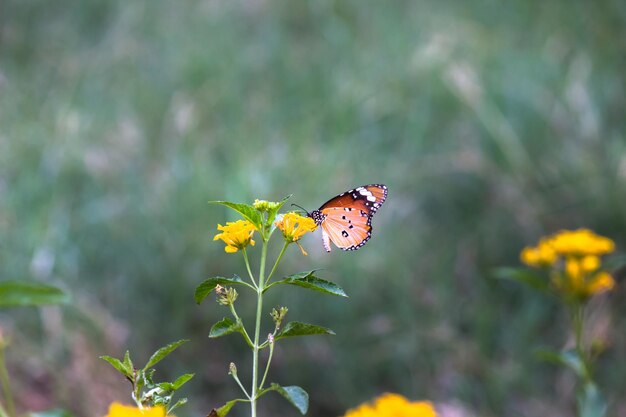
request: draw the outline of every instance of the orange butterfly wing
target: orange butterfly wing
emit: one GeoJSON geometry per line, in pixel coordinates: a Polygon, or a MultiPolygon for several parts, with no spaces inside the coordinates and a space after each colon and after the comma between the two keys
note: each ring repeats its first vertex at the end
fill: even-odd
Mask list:
{"type": "Polygon", "coordinates": [[[325,249],[330,253],[329,239],[338,247],[344,250],[356,250],[365,244],[371,238],[371,217],[364,211],[347,207],[329,207],[321,210],[325,218],[321,225],[325,249]]]}
{"type": "Polygon", "coordinates": [[[372,217],[384,202],[387,196],[387,186],[380,184],[372,184],[359,187],[345,192],[324,203],[319,210],[314,211],[311,216],[322,229],[323,244],[326,251],[330,252],[330,241],[343,250],[356,250],[363,246],[371,237],[371,221],[372,217]]]}

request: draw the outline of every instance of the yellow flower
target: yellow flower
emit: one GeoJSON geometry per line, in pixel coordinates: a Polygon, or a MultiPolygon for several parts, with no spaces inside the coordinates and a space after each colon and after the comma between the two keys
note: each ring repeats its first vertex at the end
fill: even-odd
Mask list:
{"type": "Polygon", "coordinates": [[[364,404],[347,412],[344,417],[436,417],[437,415],[433,406],[430,402],[410,402],[404,397],[398,394],[386,393],[376,399],[370,404],[364,404]]]}
{"type": "Polygon", "coordinates": [[[592,231],[588,229],[579,229],[574,231],[565,230],[558,233],[549,238],[549,244],[560,256],[580,256],[593,255],[598,256],[607,254],[613,252],[615,247],[614,242],[610,239],[596,234],[592,231]]]}
{"type": "Polygon", "coordinates": [[[536,267],[552,266],[557,260],[557,254],[547,240],[542,239],[537,247],[525,247],[520,254],[521,261],[529,266],[536,267]]]}
{"type": "Polygon", "coordinates": [[[587,256],[582,258],[572,257],[566,257],[564,271],[554,271],[552,275],[552,281],[556,289],[563,294],[576,297],[580,299],[584,300],[594,295],[611,290],[615,286],[615,282],[612,276],[606,272],[602,271],[597,272],[600,267],[600,259],[594,256],[587,256]]]}
{"type": "Polygon", "coordinates": [[[290,212],[283,215],[280,219],[275,222],[276,227],[282,231],[285,238],[286,239],[291,242],[295,242],[308,232],[311,232],[315,230],[317,226],[315,222],[312,218],[299,215],[295,212],[290,212]]]}
{"type": "Polygon", "coordinates": [[[586,291],[588,295],[592,295],[612,290],[615,286],[615,282],[612,276],[606,272],[600,272],[591,278],[588,282],[586,287],[586,291]]]}
{"type": "Polygon", "coordinates": [[[290,243],[292,242],[296,242],[305,256],[308,254],[306,252],[297,241],[308,232],[313,232],[318,226],[312,218],[299,215],[295,212],[290,212],[281,216],[275,223],[276,227],[281,230],[286,241],[290,243]]]}
{"type": "Polygon", "coordinates": [[[165,417],[166,413],[164,408],[160,406],[150,408],[146,408],[142,410],[136,407],[132,406],[126,406],[116,402],[110,405],[109,411],[106,417],[165,417]]]}
{"type": "Polygon", "coordinates": [[[251,239],[253,234],[256,229],[253,224],[246,220],[239,220],[235,222],[229,222],[224,226],[218,224],[217,230],[223,231],[214,237],[214,240],[222,239],[226,244],[225,251],[229,253],[233,253],[245,248],[249,244],[255,246],[255,241],[251,239]]]}
{"type": "Polygon", "coordinates": [[[615,286],[615,282],[611,276],[602,270],[601,256],[613,252],[615,248],[614,242],[610,239],[596,234],[588,229],[579,229],[574,231],[564,230],[542,239],[536,247],[527,247],[522,250],[520,258],[523,263],[532,267],[551,267],[550,275],[554,288],[563,295],[576,298],[583,301],[596,294],[610,290],[615,286]]]}

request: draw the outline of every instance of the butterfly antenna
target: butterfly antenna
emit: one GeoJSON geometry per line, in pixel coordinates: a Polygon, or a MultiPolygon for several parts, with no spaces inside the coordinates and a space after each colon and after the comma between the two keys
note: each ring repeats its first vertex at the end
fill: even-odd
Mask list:
{"type": "Polygon", "coordinates": [[[296,204],[293,204],[292,202],[291,206],[295,206],[301,209],[305,212],[306,212],[309,217],[310,215],[310,214],[307,210],[300,206],[296,204]]]}

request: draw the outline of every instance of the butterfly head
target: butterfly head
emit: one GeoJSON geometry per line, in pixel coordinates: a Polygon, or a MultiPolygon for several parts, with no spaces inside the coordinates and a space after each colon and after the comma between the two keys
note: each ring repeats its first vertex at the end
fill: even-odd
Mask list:
{"type": "Polygon", "coordinates": [[[315,222],[318,226],[321,225],[324,220],[325,220],[326,216],[327,215],[323,214],[321,210],[314,210],[314,211],[309,214],[308,214],[315,222]]]}

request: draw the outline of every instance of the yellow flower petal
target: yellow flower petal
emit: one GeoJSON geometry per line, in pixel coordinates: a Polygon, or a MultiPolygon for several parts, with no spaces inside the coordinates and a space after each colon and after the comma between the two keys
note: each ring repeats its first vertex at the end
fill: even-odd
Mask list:
{"type": "Polygon", "coordinates": [[[317,225],[313,219],[307,216],[302,216],[295,212],[290,212],[281,216],[275,223],[276,227],[283,232],[283,235],[288,242],[296,242],[307,233],[314,231],[317,227],[317,225]]]}
{"type": "Polygon", "coordinates": [[[588,283],[586,287],[586,293],[589,295],[593,295],[612,290],[615,286],[615,282],[612,276],[606,272],[600,272],[593,277],[588,283]]]}
{"type": "Polygon", "coordinates": [[[151,408],[146,408],[142,410],[136,407],[132,406],[128,406],[115,402],[110,405],[109,411],[106,417],[165,417],[166,413],[164,408],[160,406],[151,408]]]}
{"type": "Polygon", "coordinates": [[[241,249],[245,248],[248,244],[253,245],[256,243],[252,239],[252,235],[256,229],[253,224],[246,220],[239,220],[235,222],[229,222],[224,226],[218,224],[217,229],[223,232],[214,236],[213,240],[217,240],[221,239],[226,245],[225,250],[228,253],[234,253],[241,249]]]}
{"type": "Polygon", "coordinates": [[[557,254],[546,241],[542,241],[537,247],[525,247],[520,254],[521,261],[525,264],[532,267],[544,267],[552,265],[557,261],[557,254]]]}
{"type": "Polygon", "coordinates": [[[430,402],[411,402],[404,397],[398,394],[386,393],[374,400],[372,404],[364,404],[354,409],[348,411],[344,417],[437,417],[434,407],[430,402]]]}

